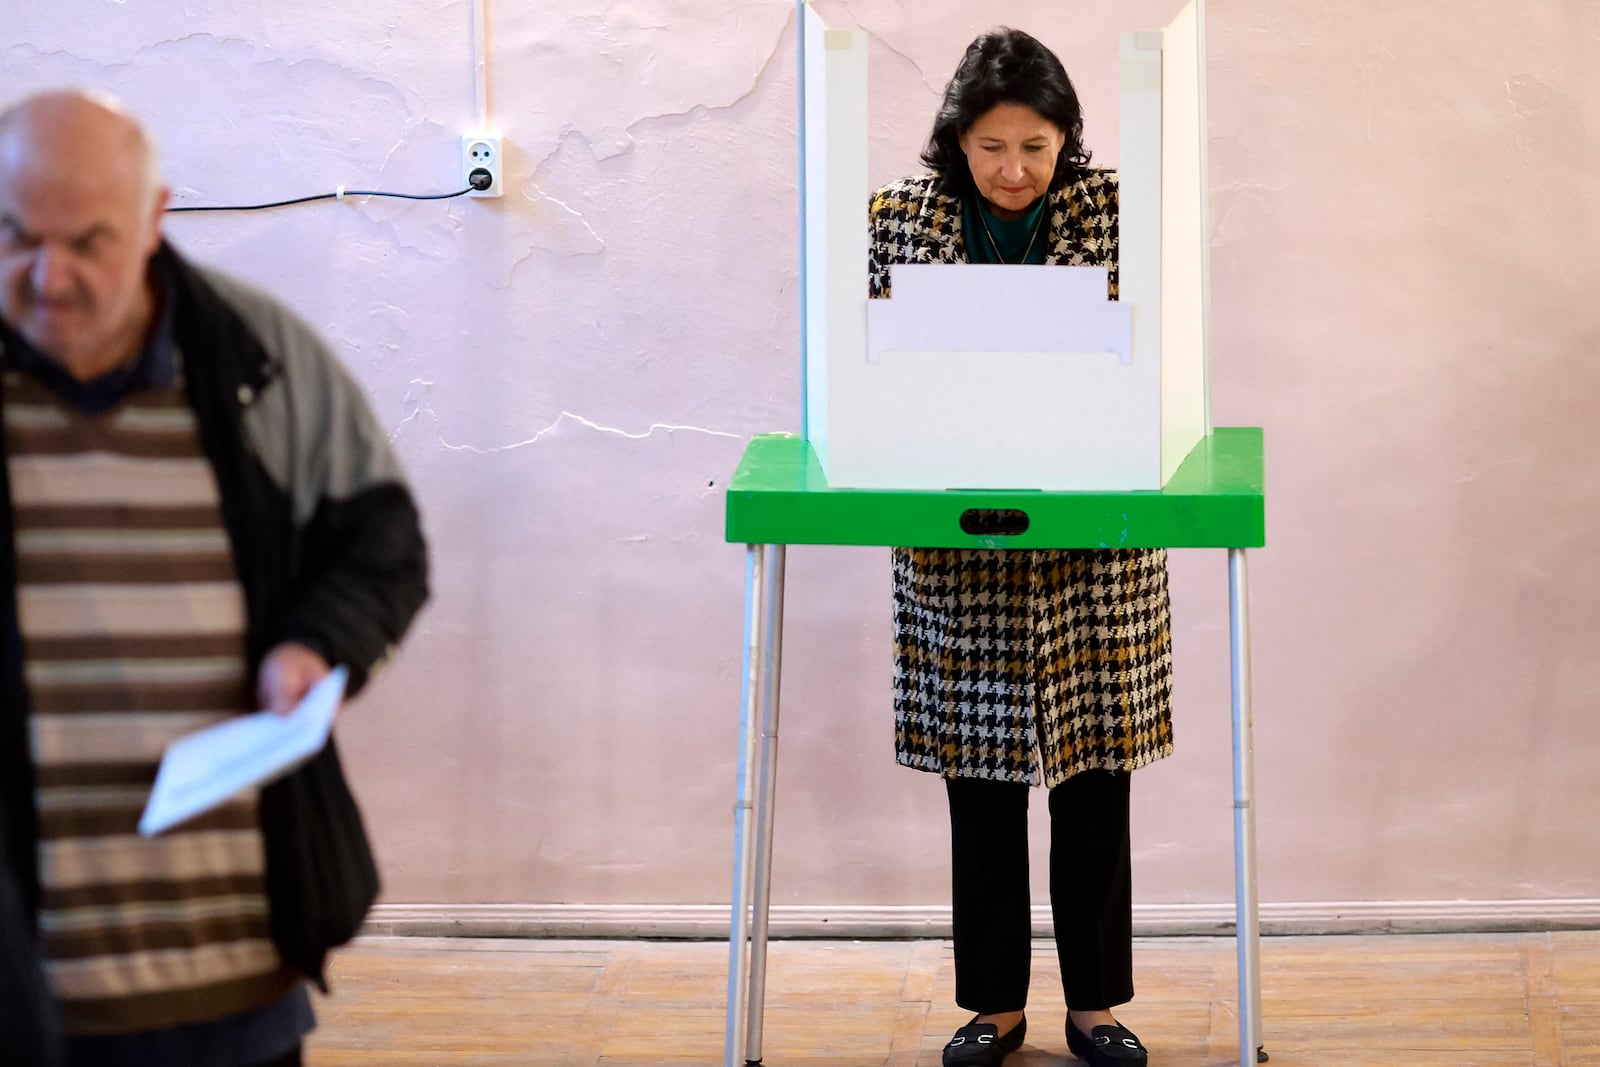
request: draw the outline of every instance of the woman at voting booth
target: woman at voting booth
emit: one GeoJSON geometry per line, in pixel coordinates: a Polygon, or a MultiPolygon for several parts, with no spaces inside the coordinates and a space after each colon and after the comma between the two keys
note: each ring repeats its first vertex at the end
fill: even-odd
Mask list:
{"type": "MultiPolygon", "coordinates": [[[[998,1064],[1025,1039],[1031,939],[1027,819],[1030,785],[1043,781],[1050,815],[1050,898],[1068,1019],[1065,1038],[1071,1052],[1095,1066],[1146,1064],[1147,1051],[1111,1012],[1133,998],[1129,821],[1130,773],[1171,753],[1171,639],[1166,558],[1164,550],[963,550],[909,548],[894,551],[895,696],[897,760],[945,778],[951,822],[956,1002],[976,1015],[943,1050],[946,1066],[998,1064]]],[[[1108,267],[1111,298],[1117,294],[1118,180],[1115,172],[1090,167],[1077,93],[1057,56],[1025,32],[1001,28],[972,42],[945,91],[923,159],[931,173],[894,182],[875,193],[870,208],[870,296],[889,296],[894,265],[916,263],[1061,264],[1108,267]]]]}

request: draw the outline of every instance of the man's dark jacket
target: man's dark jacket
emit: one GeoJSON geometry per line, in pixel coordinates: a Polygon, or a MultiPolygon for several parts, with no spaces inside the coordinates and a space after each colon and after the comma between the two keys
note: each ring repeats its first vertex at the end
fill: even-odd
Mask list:
{"type": "MultiPolygon", "coordinates": [[[[361,392],[310,328],[268,297],[227,276],[193,266],[165,245],[156,256],[156,274],[169,280],[176,348],[204,448],[219,484],[222,511],[247,607],[247,649],[252,675],[264,654],[282,641],[299,641],[349,669],[352,694],[388,656],[427,597],[427,562],[418,513],[388,444],[361,392]]],[[[17,611],[14,524],[7,464],[0,462],[0,794],[7,857],[26,915],[36,915],[39,899],[34,781],[17,611]]],[[[7,334],[0,323],[0,359],[7,334]]]]}

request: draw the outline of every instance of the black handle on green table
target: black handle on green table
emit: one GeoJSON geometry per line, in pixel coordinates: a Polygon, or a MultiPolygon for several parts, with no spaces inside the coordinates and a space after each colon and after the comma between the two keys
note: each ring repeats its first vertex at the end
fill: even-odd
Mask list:
{"type": "Polygon", "coordinates": [[[958,521],[963,532],[976,536],[1015,536],[1026,532],[1031,522],[1027,513],[1019,509],[974,508],[965,510],[958,521]]]}

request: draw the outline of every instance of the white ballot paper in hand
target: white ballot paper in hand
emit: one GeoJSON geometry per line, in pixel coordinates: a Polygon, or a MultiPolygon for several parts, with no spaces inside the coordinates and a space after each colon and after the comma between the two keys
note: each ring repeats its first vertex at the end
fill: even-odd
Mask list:
{"type": "Polygon", "coordinates": [[[142,835],[152,836],[215,807],[247,789],[267,783],[310,759],[325,746],[346,687],[348,672],[341,665],[319,682],[286,717],[266,710],[243,715],[180,738],[166,746],[152,793],[137,828],[142,835]]]}

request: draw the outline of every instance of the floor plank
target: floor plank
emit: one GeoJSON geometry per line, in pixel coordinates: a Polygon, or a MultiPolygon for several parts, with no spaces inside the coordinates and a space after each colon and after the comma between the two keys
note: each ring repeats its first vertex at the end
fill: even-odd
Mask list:
{"type": "MultiPolygon", "coordinates": [[[[721,1064],[727,960],[726,944],[376,938],[362,940],[338,954],[331,973],[336,995],[317,1003],[321,1024],[308,1047],[308,1067],[479,1067],[659,1067],[721,1064]]],[[[1600,1067],[1600,931],[1493,935],[1269,938],[1262,945],[1264,1039],[1277,1067],[1600,1067]]],[[[938,1067],[943,1042],[969,1017],[952,1003],[953,961],[948,942],[788,942],[772,944],[762,1048],[766,1067],[938,1067]]],[[[1146,1041],[1156,1067],[1226,1067],[1239,1061],[1233,941],[1195,938],[1142,940],[1134,948],[1138,998],[1118,1014],[1146,1041]]],[[[1051,944],[1035,944],[1028,1042],[1006,1067],[1064,1067],[1078,1063],[1064,1051],[1065,1012],[1051,944]]]]}

